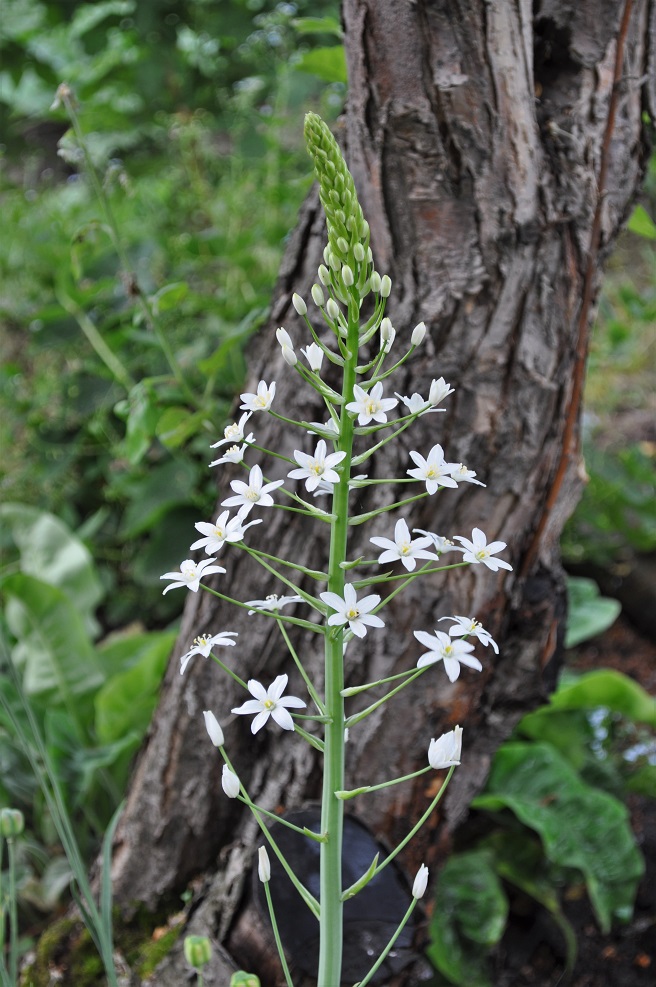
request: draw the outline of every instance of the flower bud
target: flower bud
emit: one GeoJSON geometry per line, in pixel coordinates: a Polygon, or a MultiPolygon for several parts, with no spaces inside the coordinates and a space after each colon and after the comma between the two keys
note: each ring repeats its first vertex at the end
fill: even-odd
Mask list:
{"type": "Polygon", "coordinates": [[[422,898],[426,891],[428,879],[428,869],[423,863],[417,872],[412,889],[412,894],[415,899],[419,899],[422,898]]]}
{"type": "Polygon", "coordinates": [[[370,247],[368,247],[367,249],[366,256],[368,264],[373,262],[373,255],[370,247]]]}
{"type": "Polygon", "coordinates": [[[329,298],[327,302],[326,307],[326,312],[330,319],[337,320],[340,314],[340,310],[339,307],[333,298],[329,298]]]}
{"type": "Polygon", "coordinates": [[[430,386],[428,399],[431,405],[435,407],[446,397],[454,391],[442,376],[441,378],[432,381],[430,386]]]}
{"type": "Polygon", "coordinates": [[[323,264],[318,267],[318,275],[320,280],[325,287],[329,284],[331,279],[329,269],[323,264]]]}
{"type": "Polygon", "coordinates": [[[341,272],[342,280],[345,287],[349,287],[353,285],[354,281],[354,277],[353,272],[348,265],[343,265],[341,272]]]}
{"type": "Polygon", "coordinates": [[[298,359],[294,351],[291,347],[285,345],[282,348],[282,356],[285,361],[289,366],[294,367],[298,361],[298,359]]]}
{"type": "Polygon", "coordinates": [[[212,742],[217,748],[223,746],[224,742],[224,736],[221,727],[213,713],[210,711],[204,711],[203,713],[205,720],[205,726],[212,742]]]}
{"type": "Polygon", "coordinates": [[[413,330],[411,337],[411,344],[414,346],[419,346],[422,342],[426,334],[426,327],[424,322],[420,322],[413,330]]]}
{"type": "Polygon", "coordinates": [[[369,224],[363,217],[360,227],[360,235],[362,239],[366,239],[370,232],[369,224]]]}
{"type": "Polygon", "coordinates": [[[338,237],[337,242],[337,246],[340,251],[344,254],[348,254],[349,245],[344,237],[338,237]]]}
{"type": "Polygon", "coordinates": [[[323,256],[325,264],[329,264],[330,253],[331,253],[329,244],[327,244],[323,249],[323,256]]]}
{"type": "Polygon", "coordinates": [[[293,306],[298,314],[302,316],[306,315],[307,311],[307,307],[303,299],[298,293],[294,293],[292,297],[292,302],[293,306]]]}
{"type": "Polygon", "coordinates": [[[270,881],[271,875],[271,868],[266,848],[262,845],[258,850],[258,875],[261,882],[266,883],[270,881]]]}
{"type": "Polygon", "coordinates": [[[209,938],[202,936],[195,935],[185,936],[184,943],[184,952],[185,958],[191,967],[197,970],[201,970],[211,960],[211,946],[209,938]]]}
{"type": "Polygon", "coordinates": [[[314,302],[319,308],[323,308],[325,303],[323,292],[321,288],[318,284],[314,284],[311,290],[311,294],[314,302]]]}
{"type": "Polygon", "coordinates": [[[363,262],[365,258],[365,252],[364,247],[359,242],[354,245],[353,252],[355,260],[359,263],[363,262]]]}
{"type": "Polygon", "coordinates": [[[389,297],[391,290],[391,280],[388,275],[384,275],[381,279],[381,285],[380,292],[382,297],[385,298],[389,297]]]}
{"type": "Polygon", "coordinates": [[[261,987],[261,981],[256,975],[240,970],[233,973],[231,979],[229,987],[261,987]]]}
{"type": "Polygon", "coordinates": [[[20,810],[11,808],[3,808],[0,812],[0,836],[9,839],[19,836],[24,832],[24,818],[23,814],[20,810]]]}
{"type": "Polygon", "coordinates": [[[429,765],[435,770],[445,769],[460,764],[462,745],[462,736],[463,730],[459,725],[452,730],[444,734],[438,739],[432,739],[429,746],[428,755],[429,765]]]}
{"type": "Polygon", "coordinates": [[[339,271],[341,266],[341,262],[338,256],[334,253],[330,252],[328,261],[330,268],[335,271],[339,271]]]}
{"type": "Polygon", "coordinates": [[[312,371],[316,373],[320,371],[324,355],[323,351],[317,343],[314,342],[301,351],[305,356],[312,371]]]}
{"type": "Polygon", "coordinates": [[[391,321],[388,317],[384,317],[381,323],[380,332],[382,341],[387,341],[391,339],[394,331],[391,321]]]}
{"type": "Polygon", "coordinates": [[[238,776],[229,768],[227,764],[223,765],[221,784],[225,794],[230,798],[235,798],[238,796],[240,789],[240,784],[238,776]]]}
{"type": "Polygon", "coordinates": [[[379,293],[381,289],[381,278],[378,272],[375,271],[371,273],[370,282],[371,290],[376,293],[379,293]]]}
{"type": "Polygon", "coordinates": [[[287,346],[288,348],[293,349],[293,344],[291,339],[287,331],[282,327],[281,327],[276,330],[276,336],[277,340],[281,347],[287,346]]]}

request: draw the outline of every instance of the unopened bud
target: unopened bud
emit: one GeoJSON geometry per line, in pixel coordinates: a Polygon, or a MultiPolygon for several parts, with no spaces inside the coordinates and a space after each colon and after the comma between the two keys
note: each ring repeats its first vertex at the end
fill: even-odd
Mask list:
{"type": "Polygon", "coordinates": [[[339,306],[337,304],[334,299],[330,298],[327,302],[326,307],[326,312],[330,319],[337,320],[339,316],[340,312],[339,306]]]}
{"type": "Polygon", "coordinates": [[[11,808],[3,808],[0,812],[0,835],[7,839],[15,838],[23,833],[24,829],[24,818],[23,814],[20,810],[11,808]]]}
{"type": "Polygon", "coordinates": [[[318,267],[318,275],[320,280],[325,287],[330,283],[330,273],[327,267],[323,264],[318,267]]]}
{"type": "Polygon", "coordinates": [[[370,285],[372,292],[379,293],[381,289],[381,278],[378,272],[374,271],[370,278],[370,285]]]}
{"type": "Polygon", "coordinates": [[[314,303],[320,308],[324,307],[325,302],[323,292],[321,288],[318,284],[314,284],[311,289],[311,293],[314,303]]]}
{"type": "Polygon", "coordinates": [[[345,238],[339,237],[337,240],[337,246],[340,251],[344,254],[348,254],[349,245],[345,238]]]}
{"type": "Polygon", "coordinates": [[[411,337],[411,343],[413,346],[417,346],[421,344],[426,334],[426,327],[424,322],[420,322],[413,330],[411,337]]]}
{"type": "Polygon", "coordinates": [[[222,730],[214,714],[210,711],[203,711],[206,729],[214,746],[219,747],[223,746],[224,742],[224,738],[222,730]]]}
{"type": "Polygon", "coordinates": [[[366,252],[367,260],[368,263],[372,263],[373,259],[373,255],[370,247],[368,247],[366,252]]]}
{"type": "Polygon", "coordinates": [[[184,938],[184,952],[185,958],[191,967],[197,970],[201,970],[211,959],[211,946],[209,938],[203,936],[191,935],[184,938]]]}
{"type": "Polygon", "coordinates": [[[361,243],[356,243],[353,248],[353,252],[355,260],[359,263],[363,262],[365,258],[365,252],[364,248],[361,243]]]}
{"type": "Polygon", "coordinates": [[[342,280],[345,287],[349,287],[353,285],[354,281],[354,277],[353,272],[348,265],[343,265],[341,272],[342,280]]]}
{"type": "Polygon", "coordinates": [[[330,252],[330,245],[328,244],[324,247],[323,252],[323,257],[326,264],[329,264],[330,252]]]}
{"type": "Polygon", "coordinates": [[[381,340],[385,342],[391,339],[393,335],[394,331],[391,321],[387,316],[382,320],[380,328],[381,340]]]}
{"type": "Polygon", "coordinates": [[[258,875],[261,882],[266,883],[270,881],[271,875],[271,870],[269,858],[265,847],[263,846],[258,848],[258,875]]]}
{"type": "Polygon", "coordinates": [[[330,267],[335,271],[339,271],[341,267],[341,262],[339,258],[336,254],[331,251],[329,255],[329,259],[328,262],[330,267]]]}
{"type": "Polygon", "coordinates": [[[294,293],[292,297],[292,302],[293,306],[298,314],[302,316],[306,315],[307,311],[307,306],[303,299],[298,293],[294,293]]]}
{"type": "Polygon", "coordinates": [[[360,227],[360,232],[361,238],[365,239],[369,235],[370,229],[368,222],[363,218],[360,227]]]}
{"type": "Polygon", "coordinates": [[[223,767],[221,783],[225,794],[230,798],[235,798],[239,795],[240,787],[239,777],[229,768],[227,764],[224,764],[223,767]]]}
{"type": "Polygon", "coordinates": [[[423,863],[417,872],[412,889],[412,894],[415,899],[419,899],[422,898],[426,891],[428,879],[428,869],[423,863]]]}
{"type": "Polygon", "coordinates": [[[291,339],[287,331],[283,327],[279,327],[276,331],[276,336],[277,340],[281,347],[287,346],[288,348],[293,349],[293,344],[291,339]]]}
{"type": "Polygon", "coordinates": [[[382,297],[385,298],[389,297],[391,290],[392,285],[391,280],[388,275],[384,275],[381,279],[381,285],[380,292],[382,297]]]}
{"type": "Polygon", "coordinates": [[[229,987],[261,987],[261,982],[257,975],[249,973],[245,971],[237,971],[232,974],[229,987]]]}
{"type": "Polygon", "coordinates": [[[284,360],[290,367],[294,367],[298,361],[298,359],[294,351],[291,347],[285,345],[282,348],[282,355],[284,360]]]}

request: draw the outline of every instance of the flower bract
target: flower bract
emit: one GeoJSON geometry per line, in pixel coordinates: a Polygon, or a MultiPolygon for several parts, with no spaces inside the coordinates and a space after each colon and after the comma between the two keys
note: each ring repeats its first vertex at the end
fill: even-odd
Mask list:
{"type": "Polygon", "coordinates": [[[350,629],[354,635],[361,638],[366,635],[368,626],[375,627],[384,627],[384,621],[370,612],[380,603],[380,595],[369,595],[358,601],[355,590],[351,584],[346,584],[344,588],[344,598],[333,592],[324,592],[320,594],[322,600],[335,611],[328,619],[328,625],[337,626],[348,624],[350,629]]]}
{"type": "Polygon", "coordinates": [[[456,550],[463,551],[463,560],[472,564],[483,564],[495,572],[500,568],[512,571],[512,566],[504,560],[493,557],[507,546],[505,542],[495,541],[488,545],[486,535],[478,528],[473,528],[472,533],[472,540],[467,539],[462,536],[454,536],[455,540],[460,542],[462,547],[456,550]]]}
{"type": "Polygon", "coordinates": [[[194,592],[198,591],[201,579],[208,575],[216,573],[225,573],[225,568],[213,564],[215,560],[211,558],[206,558],[197,563],[192,560],[186,560],[181,563],[180,572],[171,572],[163,574],[159,579],[168,579],[175,580],[163,590],[163,595],[172,589],[185,587],[194,592]]]}
{"type": "Polygon", "coordinates": [[[254,698],[249,700],[240,707],[231,709],[231,712],[241,715],[255,715],[251,727],[251,731],[254,735],[264,726],[271,716],[282,729],[293,731],[295,726],[287,708],[303,708],[307,704],[299,698],[291,696],[283,697],[283,693],[287,685],[288,676],[284,674],[277,677],[266,691],[259,681],[252,679],[248,681],[248,690],[254,698]]]}
{"type": "Polygon", "coordinates": [[[418,659],[417,667],[421,668],[443,660],[446,673],[451,682],[455,682],[460,675],[460,664],[482,671],[482,666],[479,660],[470,654],[474,650],[473,645],[461,640],[454,640],[447,634],[438,630],[432,634],[422,631],[413,631],[415,638],[429,650],[418,659]]]}

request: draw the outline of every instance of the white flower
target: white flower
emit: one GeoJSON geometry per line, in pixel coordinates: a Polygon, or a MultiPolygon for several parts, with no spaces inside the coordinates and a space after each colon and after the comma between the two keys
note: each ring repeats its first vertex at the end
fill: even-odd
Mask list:
{"type": "Polygon", "coordinates": [[[239,395],[244,403],[240,406],[241,409],[250,412],[265,411],[269,410],[275,395],[276,384],[273,381],[269,387],[262,379],[258,384],[257,393],[244,393],[239,395]]]}
{"type": "Polygon", "coordinates": [[[297,450],[293,453],[294,457],[300,468],[289,471],[288,477],[294,479],[305,479],[305,486],[308,491],[314,491],[322,479],[325,483],[334,484],[339,482],[339,475],[333,468],[343,460],[346,455],[344,451],[326,454],[326,443],[322,438],[317,444],[313,457],[297,450]]]}
{"type": "Polygon", "coordinates": [[[446,410],[442,409],[433,408],[428,401],[417,392],[413,393],[411,397],[403,396],[395,391],[395,395],[405,406],[410,414],[423,414],[446,410]]]}
{"type": "MultiPolygon", "coordinates": [[[[213,461],[208,465],[211,467],[227,463],[238,464],[242,462],[247,445],[246,442],[240,446],[236,444],[228,448],[219,459],[213,461]]],[[[252,435],[250,437],[252,440],[252,435]]]]}
{"type": "Polygon", "coordinates": [[[419,346],[423,341],[425,337],[427,329],[424,322],[421,322],[413,329],[411,337],[411,345],[415,346],[419,346]]]}
{"type": "Polygon", "coordinates": [[[208,657],[213,647],[222,646],[234,646],[236,642],[232,638],[238,636],[237,632],[222,632],[212,636],[202,635],[195,638],[193,642],[194,647],[191,649],[180,658],[181,665],[180,674],[183,674],[191,658],[198,654],[208,657]]]}
{"type": "Polygon", "coordinates": [[[234,799],[239,795],[240,789],[240,784],[238,776],[229,768],[227,764],[223,764],[221,784],[224,792],[229,798],[234,799]]]}
{"type": "Polygon", "coordinates": [[[382,398],[383,388],[382,382],[378,381],[373,387],[369,393],[358,385],[354,385],[353,391],[354,401],[347,404],[346,409],[351,412],[358,414],[358,425],[363,426],[374,420],[383,424],[388,420],[386,412],[396,406],[398,402],[395,398],[391,399],[382,398]]]}
{"type": "Polygon", "coordinates": [[[451,617],[441,617],[440,620],[451,620],[456,622],[449,628],[448,632],[451,637],[470,635],[477,638],[484,646],[492,645],[494,653],[499,654],[498,646],[489,633],[478,621],[473,618],[462,616],[453,616],[451,617]]]}
{"type": "Polygon", "coordinates": [[[211,445],[210,448],[217,448],[227,443],[238,443],[244,441],[248,443],[254,442],[254,435],[252,433],[245,437],[245,426],[251,416],[250,412],[242,415],[238,423],[233,423],[224,429],[224,438],[211,445]]]}
{"type": "Polygon", "coordinates": [[[457,725],[454,729],[444,734],[438,739],[431,739],[428,751],[428,760],[431,767],[436,770],[457,766],[461,763],[462,737],[463,729],[457,725]]]}
{"type": "Polygon", "coordinates": [[[271,873],[270,861],[265,846],[258,847],[258,877],[262,883],[266,883],[270,881],[271,873]]]}
{"type": "Polygon", "coordinates": [[[287,686],[288,676],[284,674],[277,677],[267,690],[256,680],[248,680],[248,690],[255,698],[244,703],[241,707],[233,708],[231,712],[241,715],[249,715],[256,714],[251,726],[251,731],[254,735],[264,726],[270,716],[285,730],[294,730],[293,720],[286,707],[298,708],[305,707],[306,703],[299,698],[291,696],[283,698],[282,694],[287,686]]]}
{"type": "Polygon", "coordinates": [[[196,563],[192,560],[186,560],[181,563],[180,572],[170,572],[160,576],[160,579],[167,579],[176,580],[164,589],[163,594],[166,594],[169,590],[182,587],[186,587],[193,592],[198,592],[201,578],[216,573],[225,573],[225,568],[211,564],[216,560],[208,558],[196,563]]]}
{"type": "Polygon", "coordinates": [[[449,551],[457,550],[456,548],[450,540],[445,537],[423,529],[413,529],[413,533],[423,535],[430,538],[432,541],[433,547],[438,554],[443,554],[449,551]]]}
{"type": "Polygon", "coordinates": [[[255,465],[250,470],[248,483],[239,480],[231,481],[231,487],[236,495],[222,502],[222,506],[241,506],[240,515],[245,516],[256,505],[263,507],[273,505],[274,501],[269,491],[276,489],[284,484],[283,480],[264,484],[262,472],[259,465],[255,465]]]}
{"type": "Polygon", "coordinates": [[[428,879],[428,869],[423,863],[417,872],[412,889],[412,896],[416,899],[422,898],[426,891],[428,879]]]}
{"type": "Polygon", "coordinates": [[[224,742],[224,738],[222,730],[213,712],[209,711],[204,711],[203,713],[206,729],[212,742],[217,748],[223,746],[224,742]]]}
{"type": "Polygon", "coordinates": [[[301,351],[306,358],[311,370],[317,373],[321,370],[324,354],[323,350],[321,348],[317,343],[314,342],[305,348],[301,348],[301,351]]]}
{"type": "Polygon", "coordinates": [[[261,523],[261,518],[244,524],[244,515],[240,512],[233,518],[229,518],[229,510],[221,513],[214,524],[203,522],[195,523],[195,527],[204,537],[196,541],[190,546],[191,550],[204,548],[208,556],[218,554],[225,542],[232,543],[242,542],[245,530],[254,524],[261,523]]]}
{"type": "Polygon", "coordinates": [[[432,381],[429,391],[429,400],[431,405],[435,406],[441,402],[447,396],[454,392],[454,389],[442,377],[432,381]]]}
{"type": "Polygon", "coordinates": [[[432,552],[426,551],[426,547],[432,544],[432,540],[429,536],[412,540],[406,521],[400,518],[396,523],[394,531],[394,541],[388,538],[375,536],[369,540],[378,547],[385,549],[378,559],[379,564],[397,561],[401,561],[405,568],[410,571],[414,570],[416,566],[416,559],[434,559],[438,557],[432,552]]]}
{"type": "Polygon", "coordinates": [[[473,528],[472,533],[472,540],[467,539],[461,536],[454,536],[455,540],[459,541],[463,547],[455,549],[463,552],[463,560],[472,564],[482,563],[495,572],[500,568],[512,571],[512,566],[506,561],[491,557],[506,547],[506,542],[494,541],[488,545],[485,534],[478,528],[473,528]]]}
{"type": "Polygon", "coordinates": [[[458,464],[445,462],[442,447],[437,443],[431,448],[427,460],[416,451],[410,451],[410,456],[415,463],[417,468],[408,470],[407,474],[415,478],[426,482],[426,489],[429,495],[433,495],[440,486],[456,488],[457,482],[452,478],[451,474],[458,464]]]}
{"type": "MultiPolygon", "coordinates": [[[[276,612],[291,603],[303,602],[303,598],[297,595],[289,596],[279,596],[276,594],[270,594],[263,600],[255,600],[245,601],[246,605],[261,610],[276,612]]],[[[254,614],[255,610],[252,609],[248,611],[249,615],[254,614]]]]}
{"type": "Polygon", "coordinates": [[[448,677],[454,683],[460,675],[460,663],[479,671],[483,670],[479,660],[469,654],[474,650],[473,646],[467,642],[458,640],[454,641],[445,633],[436,630],[433,635],[423,631],[413,631],[414,635],[419,642],[430,650],[417,661],[417,667],[421,668],[442,660],[448,677]]]}
{"type": "Polygon", "coordinates": [[[328,619],[328,625],[333,626],[348,624],[350,629],[354,635],[361,638],[367,634],[367,626],[376,627],[383,627],[384,623],[382,619],[370,613],[378,604],[381,598],[377,595],[368,595],[358,602],[355,590],[351,584],[346,584],[344,588],[344,599],[333,592],[324,592],[320,594],[322,600],[335,611],[328,619]]]}
{"type": "Polygon", "coordinates": [[[482,486],[486,485],[476,478],[476,473],[463,465],[465,464],[459,464],[457,469],[454,470],[452,474],[453,478],[458,482],[467,482],[482,486]]]}

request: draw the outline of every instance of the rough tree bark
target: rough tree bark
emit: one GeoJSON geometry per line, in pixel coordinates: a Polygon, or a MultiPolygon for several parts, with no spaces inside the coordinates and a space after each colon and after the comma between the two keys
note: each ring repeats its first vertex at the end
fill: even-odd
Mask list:
{"type": "MultiPolygon", "coordinates": [[[[414,770],[425,761],[427,740],[458,722],[465,725],[465,757],[440,811],[401,859],[410,874],[420,862],[438,864],[473,795],[484,784],[491,757],[521,715],[542,700],[556,659],[565,606],[557,540],[581,485],[577,432],[588,329],[603,261],[627,215],[644,170],[647,148],[642,112],[654,113],[654,0],[414,0],[345,0],[343,9],[350,87],[343,128],[338,133],[370,224],[376,267],[392,276],[391,315],[400,337],[424,319],[430,339],[394,382],[400,393],[426,392],[432,378],[441,375],[457,386],[444,415],[425,415],[401,441],[385,447],[369,474],[404,476],[409,450],[442,443],[448,459],[467,463],[486,482],[486,489],[466,485],[423,502],[411,518],[415,527],[469,535],[474,524],[508,544],[513,573],[466,570],[417,584],[389,608],[386,632],[372,633],[349,653],[348,681],[357,683],[412,667],[419,656],[412,628],[432,629],[445,613],[475,614],[502,646],[499,659],[488,656],[480,676],[465,672],[453,687],[439,670],[354,730],[348,746],[349,784],[373,783],[414,770]]],[[[271,810],[296,808],[319,795],[315,754],[293,738],[271,729],[252,739],[247,724],[228,715],[243,698],[212,664],[197,658],[181,678],[176,660],[197,633],[230,629],[241,633],[233,656],[241,676],[269,680],[284,670],[294,674],[272,622],[232,610],[203,593],[188,596],[179,644],[164,682],[160,704],[138,762],[115,843],[114,890],[123,907],[159,906],[196,876],[197,901],[189,930],[211,935],[217,947],[205,983],[225,985],[235,965],[258,969],[267,985],[277,981],[272,951],[248,903],[256,826],[220,789],[220,763],[205,734],[200,710],[211,707],[224,725],[227,750],[254,799],[271,810]]],[[[294,289],[308,298],[324,244],[324,223],[313,191],[301,212],[275,291],[270,324],[250,345],[251,382],[277,380],[276,402],[299,418],[321,420],[322,410],[282,361],[272,328],[282,324],[298,339],[301,327],[289,301],[294,289]]],[[[422,780],[357,800],[356,811],[373,832],[393,844],[426,806],[426,783],[422,780]]],[[[288,522],[286,512],[272,512],[252,541],[314,566],[327,551],[315,526],[288,522]]],[[[281,588],[245,557],[225,553],[232,596],[258,599],[281,588]]],[[[296,438],[269,418],[257,417],[257,441],[290,455],[296,438]]],[[[161,987],[185,982],[179,950],[166,959],[155,979],[161,987]]],[[[322,655],[308,636],[295,639],[316,680],[321,678],[322,655]]],[[[362,499],[367,508],[396,499],[390,487],[376,486],[362,499]]],[[[354,528],[352,555],[385,525],[354,528]]],[[[285,475],[275,460],[261,465],[272,480],[285,475]]]]}

